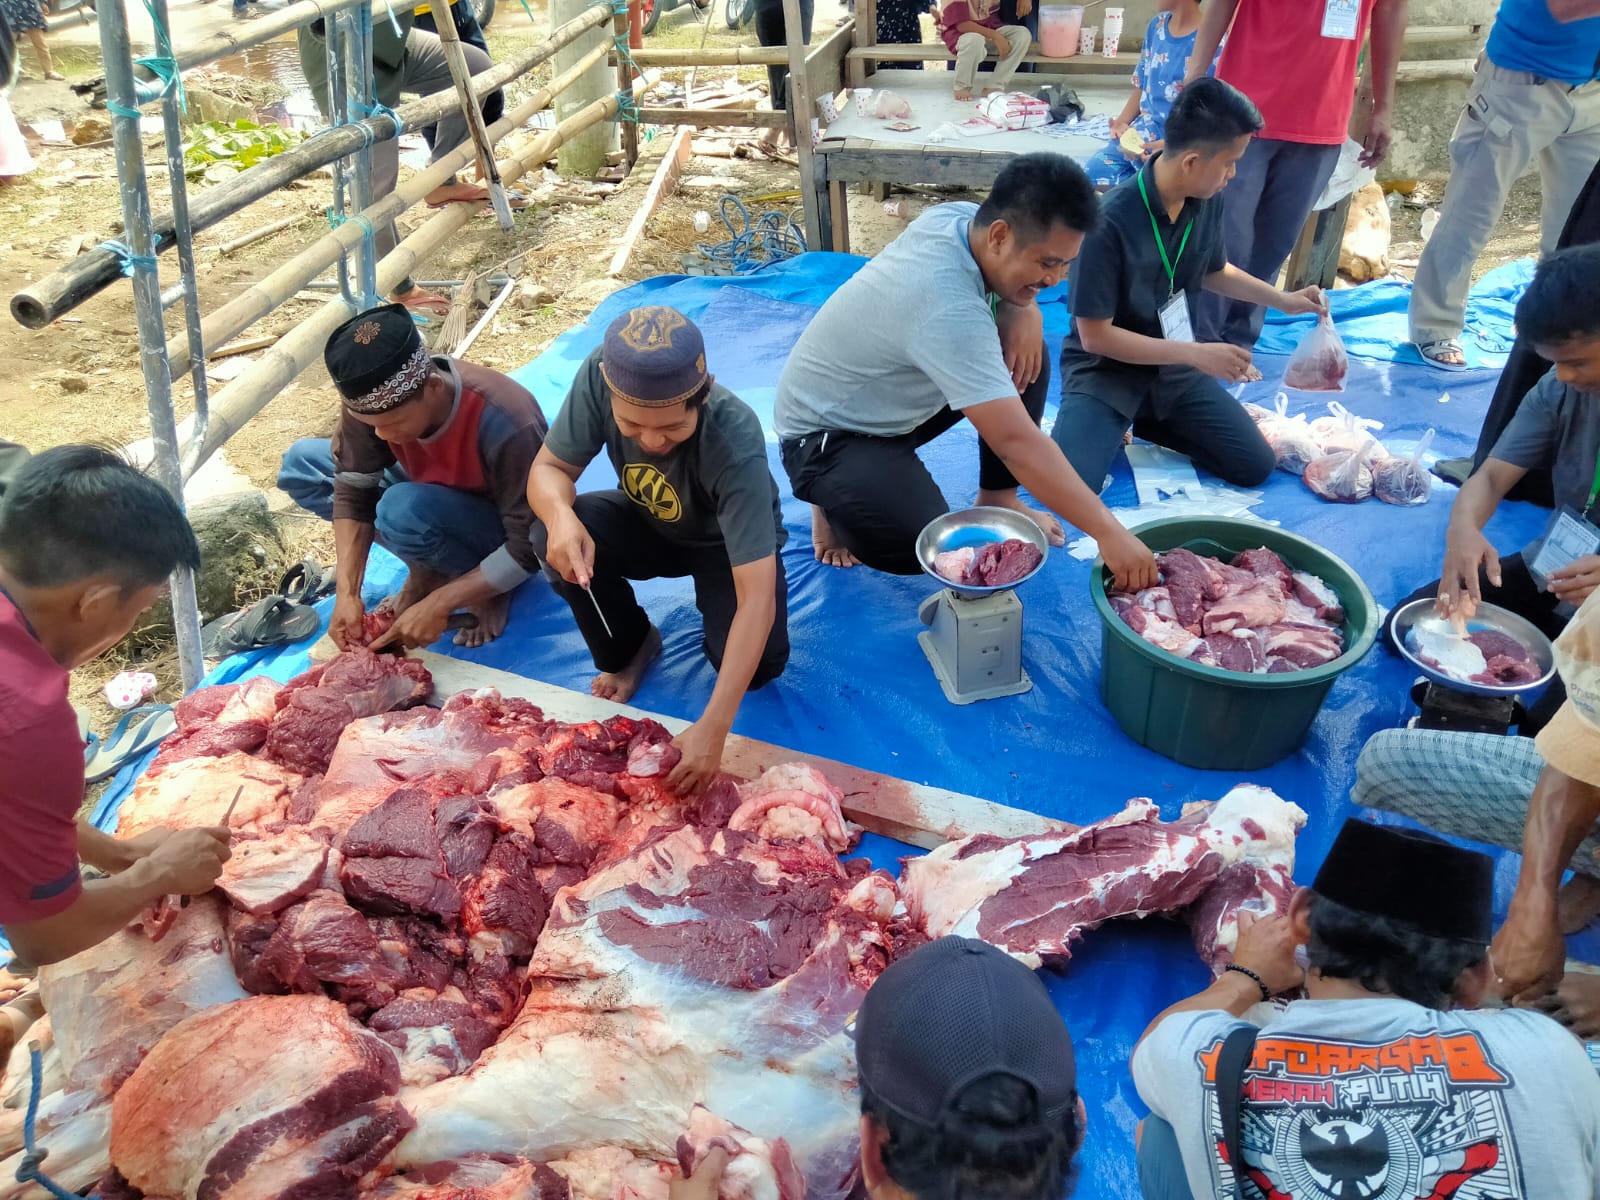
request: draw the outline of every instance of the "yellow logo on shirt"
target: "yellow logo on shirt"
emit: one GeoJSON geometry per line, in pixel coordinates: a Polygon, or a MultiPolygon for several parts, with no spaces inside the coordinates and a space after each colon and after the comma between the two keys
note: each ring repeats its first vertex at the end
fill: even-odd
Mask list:
{"type": "Polygon", "coordinates": [[[683,514],[679,495],[660,470],[650,464],[628,464],[622,472],[623,490],[630,500],[644,508],[657,520],[669,523],[678,521],[683,514]]]}

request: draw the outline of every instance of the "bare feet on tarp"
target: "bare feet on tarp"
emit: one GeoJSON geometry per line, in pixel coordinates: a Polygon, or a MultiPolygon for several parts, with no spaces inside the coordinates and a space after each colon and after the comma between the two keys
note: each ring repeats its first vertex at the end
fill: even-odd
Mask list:
{"type": "Polygon", "coordinates": [[[1243,382],[1247,383],[1260,382],[1263,378],[1262,372],[1257,367],[1252,364],[1245,371],[1242,378],[1243,382]]]}
{"type": "Polygon", "coordinates": [[[508,593],[498,595],[480,605],[470,606],[467,611],[477,618],[477,625],[473,628],[458,630],[454,637],[454,643],[465,648],[476,648],[489,644],[503,634],[508,622],[510,597],[508,593]]]}
{"type": "Polygon", "coordinates": [[[1565,935],[1572,935],[1582,931],[1600,917],[1600,879],[1576,873],[1572,879],[1561,887],[1558,894],[1558,919],[1561,931],[1565,935]]]}
{"type": "Polygon", "coordinates": [[[1007,508],[1026,516],[1039,526],[1051,546],[1059,547],[1065,545],[1065,533],[1059,521],[1051,514],[1045,511],[1032,509],[1021,501],[1016,490],[990,491],[979,489],[976,500],[976,505],[1007,508]]]}
{"type": "Polygon", "coordinates": [[[373,612],[397,618],[408,609],[434,591],[444,582],[443,578],[430,572],[411,570],[399,591],[380,601],[373,612]]]}
{"type": "Polygon", "coordinates": [[[814,504],[812,509],[814,557],[825,565],[838,568],[848,568],[859,564],[859,560],[843,543],[836,534],[822,509],[814,504]]]}
{"type": "Polygon", "coordinates": [[[618,672],[604,672],[596,676],[591,685],[591,692],[594,696],[619,703],[626,703],[634,695],[651,663],[659,656],[662,650],[662,642],[659,630],[652,625],[644,641],[627,666],[618,672]]]}
{"type": "Polygon", "coordinates": [[[1556,991],[1523,1006],[1544,1012],[1564,1025],[1582,1040],[1591,1041],[1600,1037],[1600,975],[1573,969],[1570,964],[1566,974],[1556,991]]]}
{"type": "Polygon", "coordinates": [[[973,89],[964,87],[955,89],[954,94],[954,99],[959,102],[965,102],[973,99],[973,89]]]}

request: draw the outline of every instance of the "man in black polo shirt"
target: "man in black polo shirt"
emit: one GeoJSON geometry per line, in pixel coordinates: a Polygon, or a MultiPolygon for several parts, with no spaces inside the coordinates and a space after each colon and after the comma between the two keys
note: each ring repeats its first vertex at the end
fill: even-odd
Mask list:
{"type": "Polygon", "coordinates": [[[1236,486],[1256,486],[1268,477],[1276,464],[1271,450],[1239,403],[1218,383],[1238,383],[1254,376],[1249,351],[1225,342],[1195,342],[1195,306],[1200,290],[1294,314],[1324,312],[1326,303],[1318,287],[1286,294],[1228,263],[1224,248],[1221,194],[1263,120],[1249,98],[1220,80],[1205,77],[1186,86],[1167,120],[1165,148],[1138,173],[1103,197],[1101,225],[1087,236],[1070,275],[1070,303],[1075,322],[1062,350],[1062,400],[1053,435],[1081,479],[1098,489],[1130,426],[1142,437],[1190,456],[1198,466],[1236,486]]]}

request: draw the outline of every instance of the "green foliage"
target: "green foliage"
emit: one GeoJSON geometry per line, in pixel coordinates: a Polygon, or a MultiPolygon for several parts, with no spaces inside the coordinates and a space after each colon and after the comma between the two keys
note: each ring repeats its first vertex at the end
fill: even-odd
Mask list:
{"type": "Polygon", "coordinates": [[[193,128],[193,137],[183,146],[186,172],[190,178],[202,178],[209,182],[216,182],[245,170],[259,162],[292,148],[305,138],[307,134],[273,125],[260,125],[245,118],[230,122],[207,122],[193,128]]]}

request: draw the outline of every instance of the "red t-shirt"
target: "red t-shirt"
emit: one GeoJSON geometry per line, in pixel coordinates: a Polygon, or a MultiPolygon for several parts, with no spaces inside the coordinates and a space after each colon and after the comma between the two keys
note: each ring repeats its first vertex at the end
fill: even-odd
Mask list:
{"type": "Polygon", "coordinates": [[[969,4],[961,0],[948,0],[941,10],[938,21],[940,35],[949,50],[954,52],[961,33],[959,26],[968,22],[976,23],[990,29],[998,29],[1002,27],[997,8],[987,18],[980,20],[973,15],[969,4]]]}
{"type": "Polygon", "coordinates": [[[1266,123],[1261,137],[1298,143],[1338,145],[1345,141],[1354,100],[1359,59],[1375,0],[1241,0],[1215,74],[1247,95],[1260,110],[1266,123]],[[1358,6],[1354,38],[1323,37],[1322,32],[1328,9],[1348,4],[1358,6]]]}
{"type": "Polygon", "coordinates": [[[68,672],[48,654],[11,598],[0,590],[0,925],[44,919],[64,911],[78,898],[82,887],[79,870],[76,819],[84,794],[84,750],[68,694],[68,672]]]}

